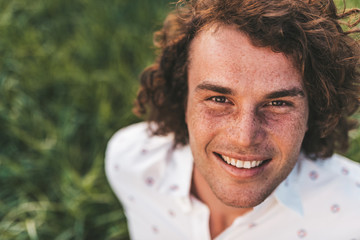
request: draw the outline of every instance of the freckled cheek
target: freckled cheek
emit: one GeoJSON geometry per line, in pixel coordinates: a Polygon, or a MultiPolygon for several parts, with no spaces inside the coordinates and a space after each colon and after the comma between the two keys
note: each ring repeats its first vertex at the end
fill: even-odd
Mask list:
{"type": "Polygon", "coordinates": [[[275,141],[281,142],[281,146],[287,147],[285,146],[301,147],[302,141],[304,136],[307,129],[307,119],[302,115],[291,115],[287,116],[282,116],[281,118],[273,119],[267,122],[266,127],[266,131],[272,136],[275,141]]]}
{"type": "Polygon", "coordinates": [[[188,109],[187,114],[187,118],[190,138],[193,137],[206,139],[204,138],[209,137],[215,136],[219,129],[223,128],[227,122],[226,117],[222,116],[221,116],[210,110],[208,110],[197,108],[193,108],[195,109],[188,109]]]}

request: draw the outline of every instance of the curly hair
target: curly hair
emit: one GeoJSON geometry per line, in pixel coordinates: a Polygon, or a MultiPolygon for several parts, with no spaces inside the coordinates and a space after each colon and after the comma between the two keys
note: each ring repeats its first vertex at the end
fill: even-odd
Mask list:
{"type": "Polygon", "coordinates": [[[338,15],[335,3],[331,0],[197,0],[179,1],[176,9],[168,15],[161,30],[155,33],[154,38],[155,46],[159,48],[160,53],[154,64],[143,71],[139,90],[134,110],[138,115],[145,116],[149,122],[155,122],[157,127],[151,129],[154,135],[165,135],[173,132],[175,137],[174,145],[186,145],[188,141],[188,133],[185,116],[187,97],[187,73],[189,49],[192,41],[199,32],[211,24],[217,23],[235,26],[249,37],[255,47],[269,47],[275,52],[280,52],[290,57],[295,63],[302,75],[309,102],[309,116],[308,129],[302,144],[302,150],[311,158],[325,158],[330,156],[336,151],[346,151],[349,144],[348,132],[355,127],[356,123],[348,118],[357,111],[360,102],[359,95],[360,86],[359,57],[359,43],[348,35],[357,31],[352,28],[347,33],[340,27],[340,21],[352,14],[358,14],[360,10],[354,9],[338,15]]]}

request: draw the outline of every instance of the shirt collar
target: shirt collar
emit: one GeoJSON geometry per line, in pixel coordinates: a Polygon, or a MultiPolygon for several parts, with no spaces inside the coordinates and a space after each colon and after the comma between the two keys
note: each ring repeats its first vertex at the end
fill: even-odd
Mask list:
{"type": "Polygon", "coordinates": [[[288,176],[276,189],[274,193],[274,195],[278,203],[292,210],[298,214],[302,216],[304,215],[299,186],[298,182],[299,182],[298,178],[299,178],[301,167],[301,163],[303,160],[305,156],[301,153],[297,162],[295,166],[291,172],[288,176]]]}

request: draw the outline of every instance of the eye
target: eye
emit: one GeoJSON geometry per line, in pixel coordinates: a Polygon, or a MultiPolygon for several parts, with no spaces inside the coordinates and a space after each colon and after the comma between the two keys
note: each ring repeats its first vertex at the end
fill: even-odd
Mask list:
{"type": "Polygon", "coordinates": [[[214,97],[209,97],[211,98],[207,99],[217,103],[228,103],[230,102],[226,97],[222,96],[212,96],[214,97]]]}
{"type": "Polygon", "coordinates": [[[266,107],[289,107],[293,106],[293,103],[287,101],[279,100],[273,100],[275,101],[271,101],[265,104],[266,107]]]}
{"type": "Polygon", "coordinates": [[[285,101],[279,100],[276,100],[272,101],[266,104],[266,106],[282,107],[285,106],[291,106],[291,104],[285,101]]]}

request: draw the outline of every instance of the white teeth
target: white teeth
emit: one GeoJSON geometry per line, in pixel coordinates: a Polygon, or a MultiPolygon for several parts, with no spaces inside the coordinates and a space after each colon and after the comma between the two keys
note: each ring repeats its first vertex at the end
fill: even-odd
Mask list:
{"type": "Polygon", "coordinates": [[[230,158],[226,156],[223,156],[224,160],[229,164],[231,163],[230,158]]]}
{"type": "Polygon", "coordinates": [[[243,166],[243,161],[237,161],[236,166],[238,168],[242,168],[243,166]]]}
{"type": "Polygon", "coordinates": [[[251,168],[251,163],[249,161],[245,161],[243,167],[248,169],[251,168]]]}
{"type": "Polygon", "coordinates": [[[238,168],[244,168],[248,169],[256,167],[260,165],[263,161],[243,161],[231,158],[227,156],[223,156],[222,154],[222,158],[229,164],[238,168]]]}

